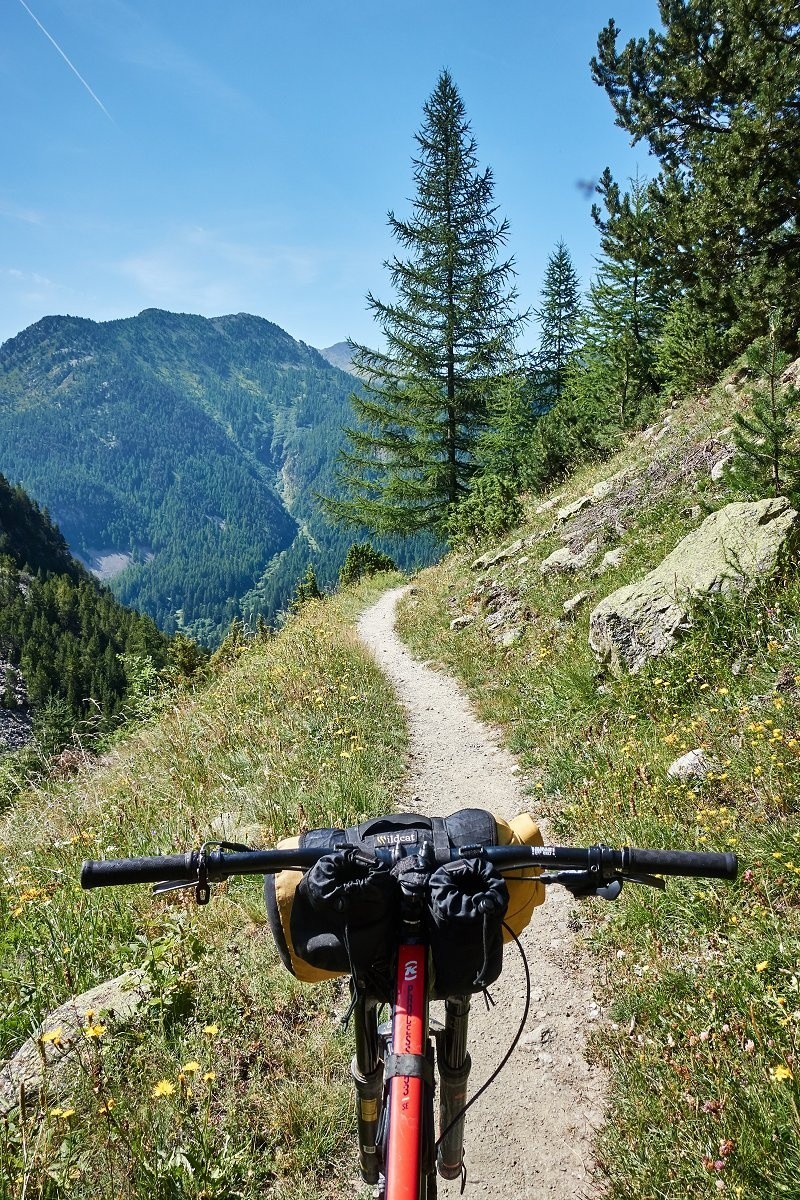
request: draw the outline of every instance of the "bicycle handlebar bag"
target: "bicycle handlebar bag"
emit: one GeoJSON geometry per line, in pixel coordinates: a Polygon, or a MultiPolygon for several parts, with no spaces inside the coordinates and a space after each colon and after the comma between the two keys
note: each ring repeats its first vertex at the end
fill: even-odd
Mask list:
{"type": "MultiPolygon", "coordinates": [[[[283,965],[300,981],[314,983],[353,973],[368,980],[375,994],[391,996],[392,978],[386,974],[385,948],[396,945],[396,907],[390,897],[391,887],[362,867],[354,868],[359,856],[349,859],[350,869],[367,871],[360,884],[353,878],[342,883],[324,882],[317,876],[308,881],[313,871],[285,871],[265,877],[265,902],[271,930],[283,965]],[[346,914],[335,905],[349,889],[354,904],[360,887],[366,896],[379,897],[371,919],[365,904],[361,909],[366,927],[363,936],[356,934],[357,917],[355,907],[346,914]],[[336,894],[336,885],[344,890],[336,894]]],[[[278,843],[278,848],[317,847],[330,857],[351,847],[369,856],[378,847],[400,846],[407,854],[414,855],[425,841],[432,843],[439,864],[449,862],[451,849],[467,845],[543,844],[540,833],[529,813],[506,822],[481,809],[463,809],[445,818],[430,818],[417,813],[397,814],[364,822],[356,827],[311,830],[278,843]]],[[[506,920],[516,934],[528,924],[534,907],[544,899],[544,887],[532,878],[532,870],[505,873],[510,897],[506,920]]],[[[342,862],[336,870],[345,870],[342,862]]]]}

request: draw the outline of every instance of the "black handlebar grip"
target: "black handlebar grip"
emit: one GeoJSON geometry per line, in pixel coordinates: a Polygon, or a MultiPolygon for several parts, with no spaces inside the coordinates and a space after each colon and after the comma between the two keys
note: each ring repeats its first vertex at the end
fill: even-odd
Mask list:
{"type": "Polygon", "coordinates": [[[84,861],[81,868],[80,881],[82,889],[128,884],[153,883],[171,880],[195,880],[197,875],[196,857],[194,851],[185,854],[122,860],[84,861]]]}
{"type": "Polygon", "coordinates": [[[680,876],[698,876],[731,880],[735,879],[738,871],[738,860],[736,855],[732,853],[701,852],[627,848],[624,852],[624,869],[641,870],[653,873],[680,876]]]}

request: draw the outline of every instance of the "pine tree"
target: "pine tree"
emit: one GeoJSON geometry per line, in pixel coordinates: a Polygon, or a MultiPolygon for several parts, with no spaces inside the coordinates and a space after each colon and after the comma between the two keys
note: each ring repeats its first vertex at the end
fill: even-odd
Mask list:
{"type": "Polygon", "coordinates": [[[713,312],[723,328],[733,327],[722,353],[726,357],[765,330],[768,312],[778,295],[794,307],[786,313],[788,334],[793,337],[800,321],[800,301],[795,283],[800,271],[800,119],[800,25],[796,0],[659,0],[662,30],[617,48],[619,32],[613,19],[600,34],[592,68],[595,81],[606,90],[620,124],[635,142],[645,140],[662,167],[650,195],[658,210],[660,237],[677,279],[703,312],[713,312]]]}
{"type": "Polygon", "coordinates": [[[548,260],[542,291],[542,303],[536,314],[542,326],[535,370],[537,400],[540,410],[546,410],[559,400],[563,394],[569,360],[580,344],[581,306],[580,283],[565,243],[561,239],[548,260]]]}
{"type": "Polygon", "coordinates": [[[747,412],[735,414],[734,443],[737,451],[729,475],[733,483],[749,494],[796,497],[800,488],[800,431],[797,424],[800,411],[800,392],[794,385],[782,386],[781,377],[791,359],[779,349],[777,335],[780,319],[777,314],[772,314],[768,336],[756,341],[747,351],[747,363],[757,379],[747,412]]]}
{"type": "Polygon", "coordinates": [[[389,213],[389,226],[407,257],[394,257],[386,264],[396,298],[387,304],[370,294],[366,299],[385,341],[383,351],[351,344],[354,368],[365,382],[364,392],[351,398],[358,424],[347,431],[350,446],[342,455],[339,477],[345,500],[326,499],[326,508],[336,519],[386,533],[410,534],[426,528],[443,529],[448,511],[466,495],[474,469],[474,444],[485,426],[494,378],[512,360],[515,337],[524,318],[514,313],[513,259],[498,260],[508,236],[508,221],[498,219],[491,169],[479,171],[476,146],[459,93],[448,72],[443,71],[424,109],[424,122],[416,137],[418,152],[413,161],[416,192],[412,215],[405,221],[389,213]]]}

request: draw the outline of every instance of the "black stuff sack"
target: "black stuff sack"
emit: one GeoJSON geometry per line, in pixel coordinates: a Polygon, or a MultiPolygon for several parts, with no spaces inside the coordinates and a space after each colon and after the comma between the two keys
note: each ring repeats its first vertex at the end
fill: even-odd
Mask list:
{"type": "Polygon", "coordinates": [[[503,953],[503,921],[509,905],[509,892],[504,879],[491,864],[478,858],[466,858],[441,866],[431,876],[429,885],[428,930],[433,970],[431,993],[436,999],[479,992],[495,981],[501,973],[503,953]]]}

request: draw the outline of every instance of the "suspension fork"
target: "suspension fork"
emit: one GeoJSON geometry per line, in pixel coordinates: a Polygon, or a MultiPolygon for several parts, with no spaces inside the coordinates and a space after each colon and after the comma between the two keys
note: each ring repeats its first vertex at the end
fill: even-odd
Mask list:
{"type": "Polygon", "coordinates": [[[363,992],[358,992],[353,1012],[355,1052],[350,1068],[356,1091],[359,1153],[361,1175],[365,1182],[373,1185],[378,1183],[380,1166],[377,1145],[377,1137],[383,1086],[384,1063],[382,1059],[377,1024],[378,1001],[369,997],[363,992]]]}
{"type": "Polygon", "coordinates": [[[447,1179],[459,1178],[463,1171],[463,1141],[467,1084],[471,1067],[471,1060],[466,1048],[470,999],[467,995],[448,998],[445,1002],[445,1027],[436,1033],[438,1067],[440,1080],[439,1113],[440,1142],[437,1153],[437,1168],[440,1175],[447,1179]]]}

